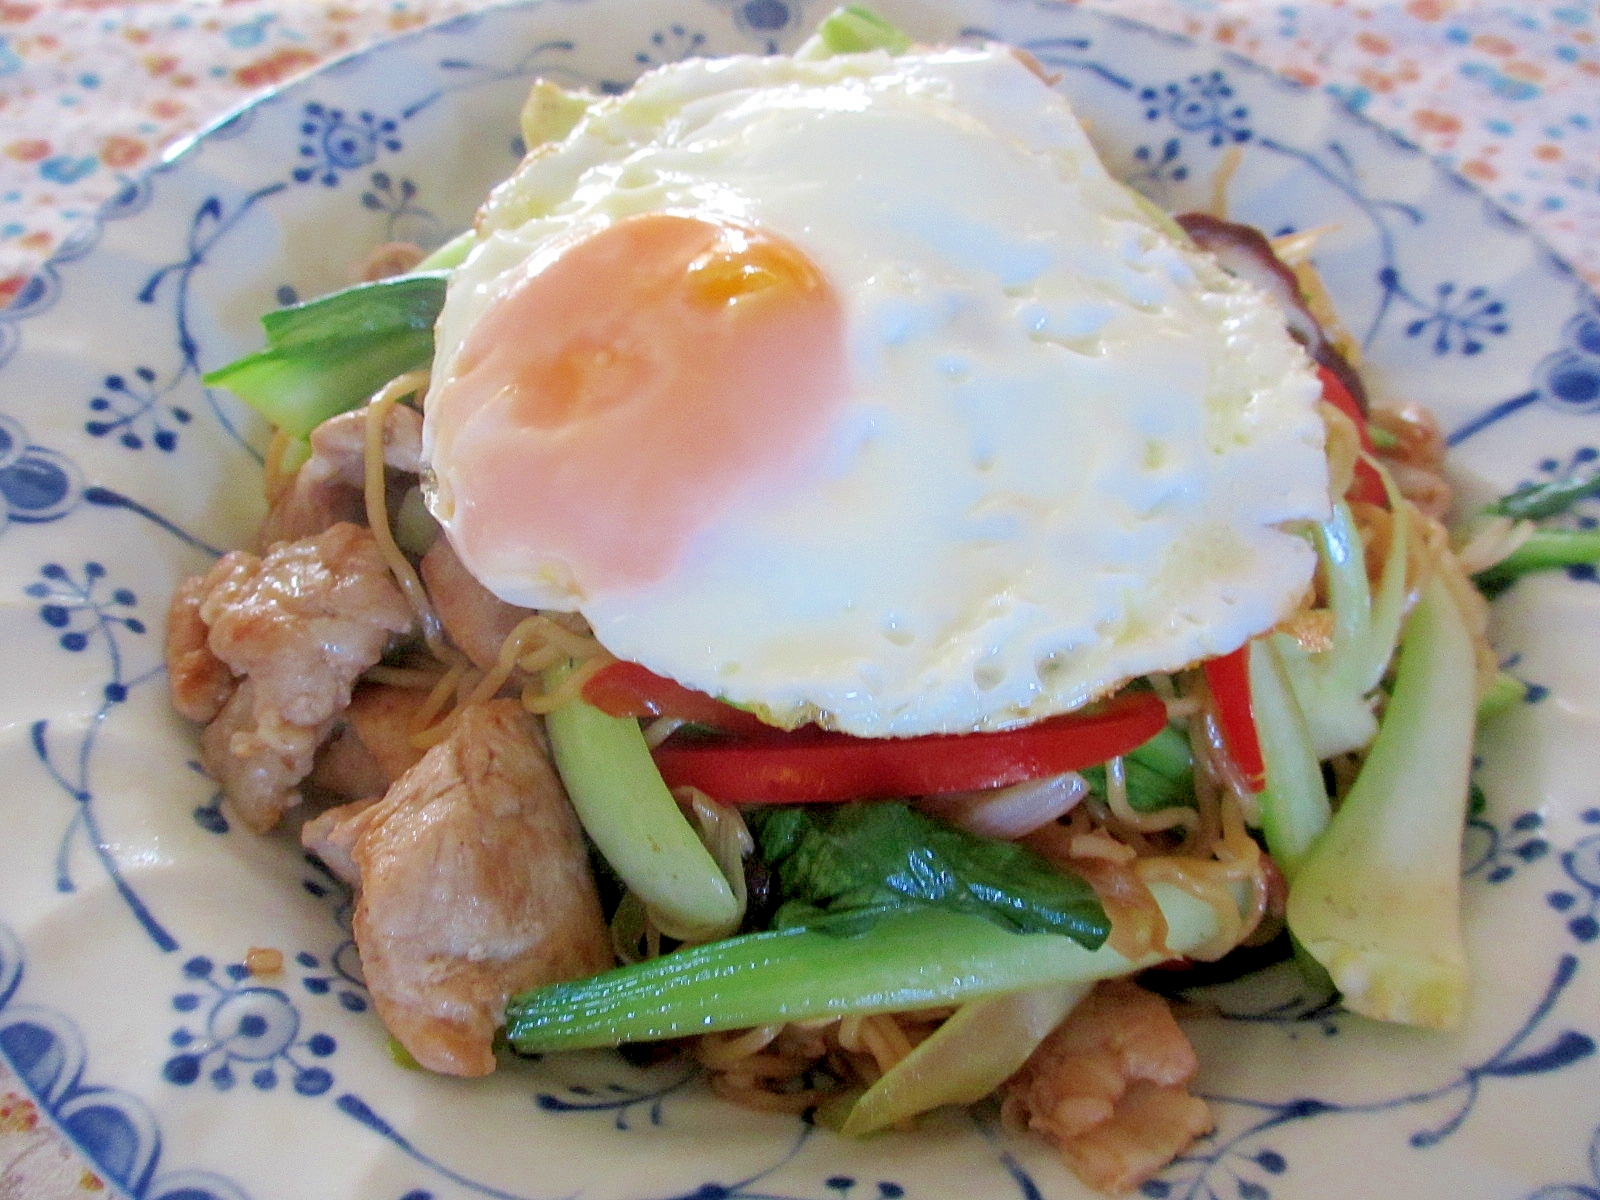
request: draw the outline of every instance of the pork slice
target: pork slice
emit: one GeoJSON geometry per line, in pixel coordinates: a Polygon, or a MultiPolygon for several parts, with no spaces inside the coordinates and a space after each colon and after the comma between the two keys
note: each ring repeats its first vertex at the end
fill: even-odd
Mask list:
{"type": "Polygon", "coordinates": [[[276,545],[263,558],[238,550],[220,560],[199,586],[198,619],[206,627],[206,647],[240,682],[202,738],[203,762],[247,824],[261,832],[272,827],[284,811],[299,803],[298,786],[312,767],[316,747],[335,727],[358,677],[377,662],[393,640],[414,630],[416,616],[390,575],[369,530],[342,523],[308,539],[276,545]]]}
{"type": "MultiPolygon", "coordinates": [[[[309,438],[311,455],[299,468],[292,482],[274,502],[257,537],[263,549],[276,543],[313,536],[338,523],[364,524],[367,516],[364,495],[367,412],[359,408],[333,417],[315,427],[309,438]]],[[[396,404],[388,408],[382,425],[385,467],[405,475],[417,475],[422,467],[421,414],[406,405],[396,404]]]]}
{"type": "Polygon", "coordinates": [[[420,572],[440,621],[451,641],[480,669],[489,670],[496,666],[503,643],[521,621],[532,614],[533,610],[513,606],[498,598],[473,576],[461,562],[446,537],[438,537],[421,560],[420,572]]]}
{"type": "Polygon", "coordinates": [[[333,717],[313,726],[275,723],[264,732],[256,717],[255,685],[248,679],[241,682],[217,716],[207,725],[201,736],[201,761],[208,775],[218,783],[233,810],[253,832],[264,833],[274,828],[285,812],[301,803],[300,784],[311,771],[318,747],[336,721],[333,717]]]}
{"type": "Polygon", "coordinates": [[[424,751],[411,743],[414,721],[428,698],[427,690],[362,682],[354,690],[341,724],[321,749],[308,783],[327,795],[351,800],[380,797],[393,783],[421,758],[424,751]]]}
{"type": "Polygon", "coordinates": [[[1101,982],[1036,1049],[1021,1069],[1003,1086],[1006,1117],[1048,1137],[1057,1147],[1069,1167],[1089,1186],[1103,1192],[1124,1193],[1140,1185],[1213,1125],[1207,1104],[1186,1091],[1198,1065],[1193,1049],[1164,1000],[1126,980],[1101,982]]]}
{"type": "Polygon", "coordinates": [[[356,844],[370,824],[370,818],[364,815],[373,812],[382,802],[382,795],[373,795],[325,810],[301,826],[301,841],[303,846],[318,857],[334,876],[352,888],[360,886],[361,874],[354,857],[356,844]]]}
{"type": "Polygon", "coordinates": [[[303,841],[336,871],[359,881],[354,933],[368,987],[383,1023],[420,1064],[437,1072],[464,1076],[487,1075],[495,1066],[491,1044],[509,996],[524,989],[594,974],[612,965],[612,953],[577,819],[537,738],[533,719],[513,700],[497,700],[463,709],[446,738],[427,752],[377,803],[333,809],[304,826],[303,841]]]}
{"type": "Polygon", "coordinates": [[[236,681],[230,668],[211,651],[207,643],[208,629],[200,614],[201,603],[207,591],[205,576],[193,576],[182,582],[174,594],[168,613],[165,644],[165,655],[169,688],[174,709],[189,720],[204,724],[216,717],[234,691],[236,681]]]}
{"type": "Polygon", "coordinates": [[[237,675],[247,675],[255,682],[258,721],[316,725],[347,706],[355,679],[377,662],[393,639],[414,632],[415,612],[393,580],[371,533],[358,525],[338,524],[312,537],[276,545],[263,558],[238,550],[223,557],[208,577],[209,589],[199,611],[208,628],[208,648],[237,675]]]}

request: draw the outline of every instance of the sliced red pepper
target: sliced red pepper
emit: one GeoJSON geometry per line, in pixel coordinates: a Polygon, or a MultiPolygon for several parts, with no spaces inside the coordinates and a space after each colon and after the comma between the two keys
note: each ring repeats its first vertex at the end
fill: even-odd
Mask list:
{"type": "Polygon", "coordinates": [[[586,681],[581,691],[584,701],[611,716],[645,718],[671,717],[732,734],[755,734],[771,729],[755,715],[651,671],[637,663],[618,660],[602,668],[586,681]]]}
{"type": "Polygon", "coordinates": [[[1248,664],[1249,647],[1247,643],[1233,652],[1204,662],[1202,670],[1212,698],[1225,746],[1246,786],[1253,792],[1261,792],[1265,786],[1265,767],[1253,713],[1248,664]]]}
{"type": "Polygon", "coordinates": [[[732,803],[800,803],[924,795],[1002,786],[1092,766],[1135,749],[1161,730],[1167,719],[1165,704],[1151,692],[1127,692],[1090,710],[1058,716],[1011,730],[954,735],[933,735],[904,738],[862,738],[810,728],[787,732],[769,729],[756,736],[700,741],[671,737],[653,752],[656,764],[669,787],[694,786],[720,801],[732,803]]]}
{"type": "MultiPolygon", "coordinates": [[[[1318,366],[1318,372],[1323,391],[1323,399],[1346,415],[1355,426],[1363,454],[1369,456],[1374,455],[1375,451],[1365,415],[1342,381],[1325,366],[1318,366]]],[[[1352,480],[1347,492],[1347,499],[1387,507],[1387,491],[1377,470],[1365,456],[1356,460],[1352,480]]]]}

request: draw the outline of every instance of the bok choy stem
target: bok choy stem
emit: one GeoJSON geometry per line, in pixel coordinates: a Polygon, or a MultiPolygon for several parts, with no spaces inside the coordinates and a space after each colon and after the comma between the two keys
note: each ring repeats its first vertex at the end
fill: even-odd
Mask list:
{"type": "Polygon", "coordinates": [[[1425,584],[1404,632],[1393,692],[1377,736],[1357,778],[1336,815],[1299,866],[1288,896],[1288,924],[1297,941],[1328,971],[1349,1009],[1380,1019],[1436,1027],[1453,1027],[1460,1020],[1467,985],[1460,921],[1460,861],[1475,720],[1475,654],[1466,623],[1443,582],[1435,576],[1425,584]]]}
{"type": "Polygon", "coordinates": [[[1021,1067],[1037,1047],[1089,991],[1093,984],[1076,981],[1018,992],[964,1005],[856,1099],[839,1129],[847,1136],[860,1136],[893,1126],[939,1106],[975,1103],[989,1095],[1021,1067]]]}
{"type": "Polygon", "coordinates": [[[572,701],[547,714],[546,722],[555,764],[583,827],[613,869],[672,936],[694,939],[723,936],[737,928],[741,907],[725,876],[682,812],[655,767],[636,719],[612,717],[581,701],[572,701]]]}
{"type": "Polygon", "coordinates": [[[1253,710],[1264,763],[1266,784],[1258,799],[1263,834],[1273,860],[1291,881],[1300,863],[1328,822],[1331,809],[1305,715],[1291,685],[1275,638],[1254,640],[1250,645],[1249,670],[1253,710]]]}
{"type": "MultiPolygon", "coordinates": [[[[978,1000],[1025,989],[1086,983],[1128,974],[1164,958],[1155,952],[1132,961],[1105,944],[1092,951],[1060,934],[1013,934],[978,915],[921,907],[894,911],[877,920],[832,928],[787,927],[684,948],[647,962],[621,967],[591,978],[549,986],[514,996],[507,1006],[507,1036],[514,1047],[524,1053],[606,1046],[814,1018],[920,1009],[978,1000]]],[[[1212,906],[1168,884],[1151,886],[1168,926],[1167,944],[1174,956],[1195,948],[1217,933],[1218,917],[1212,906]]]]}

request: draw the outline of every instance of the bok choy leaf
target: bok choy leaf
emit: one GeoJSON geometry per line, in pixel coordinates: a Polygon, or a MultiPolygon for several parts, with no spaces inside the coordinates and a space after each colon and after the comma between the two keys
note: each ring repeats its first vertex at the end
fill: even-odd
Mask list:
{"type": "Polygon", "coordinates": [[[749,813],[751,828],[786,905],[778,913],[777,924],[816,924],[821,920],[863,916],[913,906],[973,914],[1015,933],[1060,933],[1093,950],[1109,934],[1109,923],[1098,897],[1085,881],[1054,866],[1018,843],[968,833],[896,802],[770,808],[749,813]]]}

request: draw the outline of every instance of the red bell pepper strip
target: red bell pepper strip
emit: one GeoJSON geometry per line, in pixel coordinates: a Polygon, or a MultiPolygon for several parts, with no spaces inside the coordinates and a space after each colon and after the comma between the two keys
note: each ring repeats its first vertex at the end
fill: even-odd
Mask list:
{"type": "MultiPolygon", "coordinates": [[[[1376,454],[1365,417],[1356,401],[1340,379],[1325,366],[1318,366],[1318,374],[1323,388],[1323,399],[1346,415],[1355,426],[1363,455],[1370,456],[1376,454]]],[[[1359,457],[1355,463],[1353,477],[1346,494],[1350,500],[1387,507],[1387,491],[1377,470],[1366,457],[1359,457]]]]}
{"type": "Polygon", "coordinates": [[[635,662],[617,661],[599,670],[585,682],[580,694],[586,702],[610,716],[644,718],[671,717],[732,734],[757,734],[772,728],[753,714],[655,673],[635,662]]]}
{"type": "Polygon", "coordinates": [[[1130,752],[1160,731],[1167,719],[1165,704],[1150,692],[1126,692],[1092,709],[1054,717],[1011,730],[901,738],[864,738],[810,728],[786,732],[772,729],[755,736],[708,740],[669,738],[653,752],[656,765],[669,787],[694,786],[718,801],[733,803],[800,803],[915,796],[1002,786],[1088,767],[1130,752]]]}
{"type": "Polygon", "coordinates": [[[1202,663],[1203,674],[1211,694],[1225,747],[1246,786],[1253,792],[1261,792],[1265,786],[1265,765],[1254,719],[1248,669],[1249,643],[1230,653],[1202,663]]]}

